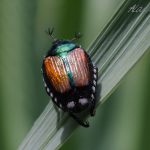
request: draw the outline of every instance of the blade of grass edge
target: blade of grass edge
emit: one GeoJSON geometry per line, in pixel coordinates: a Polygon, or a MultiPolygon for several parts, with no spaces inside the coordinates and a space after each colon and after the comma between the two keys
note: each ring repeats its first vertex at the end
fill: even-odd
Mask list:
{"type": "MultiPolygon", "coordinates": [[[[100,103],[105,101],[110,94],[115,90],[120,81],[135,64],[144,54],[148,49],[150,45],[149,38],[150,40],[150,26],[149,28],[150,21],[149,10],[150,6],[147,1],[133,1],[129,0],[124,3],[116,14],[103,31],[93,43],[89,49],[91,53],[92,58],[97,65],[99,69],[99,78],[98,83],[102,86],[100,103]],[[143,11],[139,13],[128,12],[129,8],[133,6],[137,2],[145,7],[143,11]]],[[[53,150],[54,149],[58,149],[77,127],[78,125],[64,113],[54,108],[51,100],[41,115],[37,120],[25,139],[20,146],[18,150],[25,150],[49,149],[53,150]]]]}

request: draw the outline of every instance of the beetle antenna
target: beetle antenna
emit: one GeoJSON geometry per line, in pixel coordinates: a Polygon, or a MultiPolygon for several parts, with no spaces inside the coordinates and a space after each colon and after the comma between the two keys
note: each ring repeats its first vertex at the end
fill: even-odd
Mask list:
{"type": "Polygon", "coordinates": [[[52,41],[54,41],[58,40],[53,36],[54,28],[52,27],[53,28],[49,28],[45,31],[48,35],[50,37],[54,40],[52,41]]]}
{"type": "Polygon", "coordinates": [[[78,33],[75,33],[74,38],[71,39],[71,41],[77,40],[78,39],[82,37],[82,35],[79,31],[78,33]]]}

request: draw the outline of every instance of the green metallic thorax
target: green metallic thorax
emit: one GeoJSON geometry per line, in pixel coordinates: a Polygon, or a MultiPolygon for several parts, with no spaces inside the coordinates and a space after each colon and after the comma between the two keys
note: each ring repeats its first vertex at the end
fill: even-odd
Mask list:
{"type": "Polygon", "coordinates": [[[72,43],[68,43],[70,44],[63,44],[56,47],[55,51],[56,55],[64,55],[62,54],[70,51],[76,47],[76,45],[72,43]]]}

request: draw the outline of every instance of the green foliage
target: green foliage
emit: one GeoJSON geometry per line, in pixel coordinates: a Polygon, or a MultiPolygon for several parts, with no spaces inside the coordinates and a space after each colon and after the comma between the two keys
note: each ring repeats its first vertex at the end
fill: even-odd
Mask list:
{"type": "MultiPolygon", "coordinates": [[[[104,102],[108,97],[116,88],[124,76],[148,50],[150,35],[149,23],[150,21],[148,0],[127,0],[122,7],[123,0],[117,0],[101,1],[97,0],[89,1],[55,1],[39,0],[35,1],[23,0],[0,0],[0,16],[1,20],[0,27],[0,103],[0,149],[7,150],[15,150],[21,142],[20,149],[52,149],[59,148],[78,126],[72,119],[68,118],[67,114],[60,112],[55,109],[50,101],[41,115],[41,113],[45,106],[49,102],[49,98],[45,93],[43,86],[40,69],[42,60],[42,57],[50,46],[50,42],[47,36],[44,32],[49,26],[54,26],[56,38],[72,38],[75,32],[79,31],[84,34],[81,42],[83,47],[87,47],[93,41],[88,51],[99,68],[99,84],[102,84],[101,98],[100,102],[104,102]],[[143,8],[142,12],[128,12],[130,7],[136,5],[143,8]],[[31,127],[32,129],[23,141],[23,138],[31,127]],[[33,126],[32,125],[39,115],[40,116],[33,126]],[[96,40],[94,38],[100,33],[96,40]]],[[[99,107],[95,118],[92,118],[91,127],[88,129],[79,128],[72,137],[73,141],[70,140],[62,149],[100,149],[131,150],[150,149],[149,138],[150,127],[149,116],[149,80],[149,76],[150,72],[149,67],[149,60],[150,56],[148,52],[140,63],[127,77],[115,93],[115,94],[109,98],[114,100],[108,101],[99,107]]]]}

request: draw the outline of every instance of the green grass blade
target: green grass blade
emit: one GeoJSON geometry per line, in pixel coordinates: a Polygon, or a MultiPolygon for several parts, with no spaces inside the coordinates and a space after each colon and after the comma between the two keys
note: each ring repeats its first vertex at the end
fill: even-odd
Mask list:
{"type": "MultiPolygon", "coordinates": [[[[131,1],[131,0],[124,3],[116,14],[89,48],[90,55],[91,55],[93,60],[99,68],[99,78],[98,82],[102,87],[101,93],[98,94],[101,96],[99,103],[104,102],[107,98],[117,86],[121,80],[128,72],[148,50],[150,43],[150,16],[149,12],[150,8],[150,4],[148,4],[148,1],[138,1],[138,4],[143,6],[144,9],[140,12],[135,13],[133,12],[128,12],[129,10],[137,1],[131,1]]],[[[66,114],[61,111],[56,109],[53,105],[51,100],[41,115],[37,120],[30,131],[27,136],[22,143],[19,148],[19,150],[34,150],[43,149],[47,150],[52,149],[50,150],[58,149],[71,134],[75,130],[78,125],[66,114]]]]}

